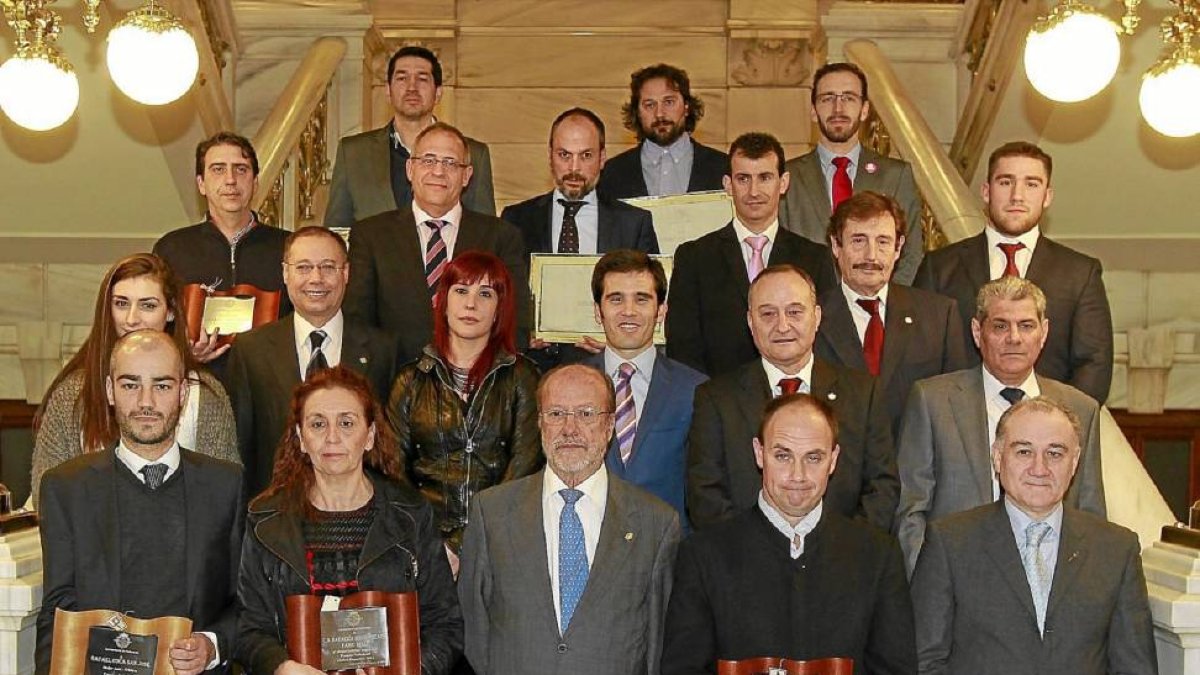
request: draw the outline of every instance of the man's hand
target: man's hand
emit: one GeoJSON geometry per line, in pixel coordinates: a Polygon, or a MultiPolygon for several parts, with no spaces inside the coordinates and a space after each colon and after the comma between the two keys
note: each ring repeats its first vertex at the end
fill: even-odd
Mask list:
{"type": "Polygon", "coordinates": [[[189,636],[175,641],[171,646],[169,652],[169,662],[177,675],[197,675],[205,670],[208,663],[213,660],[216,653],[215,647],[206,635],[199,633],[193,633],[189,636]]]}
{"type": "Polygon", "coordinates": [[[580,341],[575,344],[576,347],[592,354],[597,354],[603,352],[606,346],[606,342],[598,340],[589,336],[584,336],[580,341]]]}
{"type": "Polygon", "coordinates": [[[550,346],[550,344],[544,340],[538,338],[530,337],[530,349],[544,349],[550,346]]]}
{"type": "Polygon", "coordinates": [[[192,353],[195,359],[201,363],[207,363],[223,355],[231,348],[232,344],[227,344],[222,346],[218,346],[217,341],[220,335],[218,326],[211,334],[201,329],[200,337],[190,345],[192,353]]]}
{"type": "Polygon", "coordinates": [[[447,556],[452,573],[453,578],[457,580],[459,574],[460,560],[459,556],[454,553],[449,547],[448,545],[444,544],[445,551],[447,556]]]}
{"type": "MultiPolygon", "coordinates": [[[[292,660],[288,660],[278,666],[274,672],[274,675],[327,675],[324,672],[314,668],[292,660]]],[[[356,673],[365,673],[360,668],[356,673]]]]}

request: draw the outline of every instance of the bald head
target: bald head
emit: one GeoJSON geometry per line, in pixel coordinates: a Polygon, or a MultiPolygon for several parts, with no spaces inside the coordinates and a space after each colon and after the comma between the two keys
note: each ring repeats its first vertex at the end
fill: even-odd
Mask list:
{"type": "Polygon", "coordinates": [[[159,331],[142,330],[128,333],[117,341],[110,356],[110,373],[106,383],[107,392],[125,447],[149,461],[155,461],[173,445],[180,412],[186,400],[187,391],[183,357],[175,341],[168,335],[159,331]]]}

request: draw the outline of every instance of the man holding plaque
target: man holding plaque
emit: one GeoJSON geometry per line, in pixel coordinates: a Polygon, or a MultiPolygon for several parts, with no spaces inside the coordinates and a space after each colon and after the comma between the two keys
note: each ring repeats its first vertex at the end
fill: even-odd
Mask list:
{"type": "Polygon", "coordinates": [[[242,477],[240,467],[180,447],[175,439],[176,424],[187,397],[183,360],[174,342],[164,333],[144,330],[126,334],[114,345],[106,387],[120,430],[120,442],[110,450],[83,455],[48,472],[43,479],[39,509],[44,563],[44,597],[37,623],[36,672],[48,673],[53,649],[62,658],[88,639],[86,634],[68,644],[52,644],[56,609],[79,611],[105,608],[139,618],[180,617],[190,619],[193,633],[170,644],[156,644],[157,637],[129,635],[134,648],[165,650],[177,675],[191,675],[205,671],[225,672],[227,659],[232,655],[237,618],[235,591],[243,527],[242,477]]]}

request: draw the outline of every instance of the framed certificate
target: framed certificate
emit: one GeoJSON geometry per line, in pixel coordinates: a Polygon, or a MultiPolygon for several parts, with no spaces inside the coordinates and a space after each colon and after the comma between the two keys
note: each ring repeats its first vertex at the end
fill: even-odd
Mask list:
{"type": "MultiPolygon", "coordinates": [[[[535,254],[531,256],[531,269],[530,286],[534,301],[534,337],[551,342],[574,343],[587,336],[600,340],[605,340],[603,328],[596,322],[591,287],[591,279],[594,266],[601,259],[598,255],[550,254],[535,254]]],[[[669,279],[672,269],[672,258],[668,256],[653,256],[662,263],[669,279]]],[[[665,336],[661,323],[655,330],[655,344],[665,344],[665,336]]]]}
{"type": "Polygon", "coordinates": [[[726,225],[732,220],[734,212],[731,198],[722,190],[661,197],[644,197],[624,199],[626,203],[650,211],[653,216],[653,226],[663,255],[671,256],[681,243],[699,238],[726,225]]]}

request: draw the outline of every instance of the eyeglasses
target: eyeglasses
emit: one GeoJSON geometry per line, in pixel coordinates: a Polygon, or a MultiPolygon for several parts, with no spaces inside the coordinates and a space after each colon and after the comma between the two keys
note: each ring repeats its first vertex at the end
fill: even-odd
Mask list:
{"type": "Polygon", "coordinates": [[[337,272],[341,271],[345,267],[336,265],[330,262],[321,263],[316,265],[307,262],[297,263],[292,263],[284,262],[283,264],[292,268],[298,275],[306,277],[311,275],[315,270],[323,277],[331,276],[337,272]]]}
{"type": "Polygon", "coordinates": [[[840,101],[844,104],[851,105],[855,105],[861,103],[863,99],[860,95],[852,92],[845,92],[841,93],[829,93],[821,94],[816,97],[817,105],[830,106],[834,105],[835,101],[840,101]]]}
{"type": "Polygon", "coordinates": [[[423,168],[427,170],[431,170],[439,163],[445,171],[450,172],[461,170],[470,165],[463,163],[454,158],[448,157],[442,158],[432,155],[423,155],[425,156],[411,158],[423,168]]]}
{"type": "Polygon", "coordinates": [[[547,426],[556,427],[564,425],[569,417],[573,416],[579,425],[587,427],[595,426],[605,415],[610,415],[613,411],[598,410],[589,406],[572,411],[563,409],[552,409],[540,412],[540,417],[547,426]]]}

